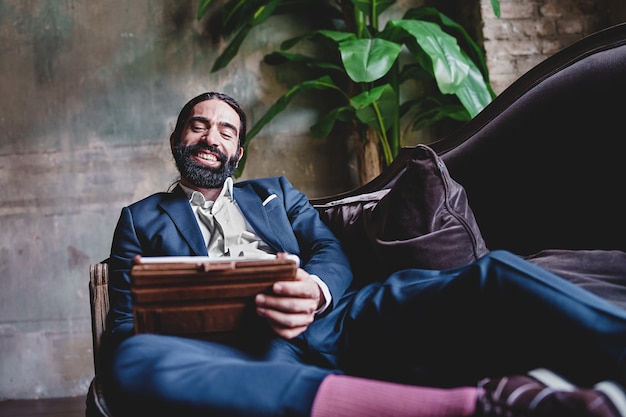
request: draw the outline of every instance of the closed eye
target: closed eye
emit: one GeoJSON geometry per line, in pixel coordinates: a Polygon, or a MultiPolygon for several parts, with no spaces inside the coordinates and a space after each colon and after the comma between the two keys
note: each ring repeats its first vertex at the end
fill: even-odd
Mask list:
{"type": "Polygon", "coordinates": [[[208,130],[207,126],[202,123],[198,122],[194,122],[190,125],[190,129],[195,133],[203,133],[207,131],[208,130]]]}

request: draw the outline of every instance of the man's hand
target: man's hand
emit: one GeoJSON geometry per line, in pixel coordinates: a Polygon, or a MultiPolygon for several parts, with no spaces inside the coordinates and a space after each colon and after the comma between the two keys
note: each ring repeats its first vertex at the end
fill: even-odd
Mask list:
{"type": "Polygon", "coordinates": [[[315,281],[304,269],[298,268],[295,281],[280,281],[273,284],[273,293],[267,294],[258,294],[255,299],[257,314],[266,319],[270,327],[280,336],[286,339],[292,339],[305,331],[314,320],[316,311],[324,304],[325,300],[321,290],[315,281]]]}

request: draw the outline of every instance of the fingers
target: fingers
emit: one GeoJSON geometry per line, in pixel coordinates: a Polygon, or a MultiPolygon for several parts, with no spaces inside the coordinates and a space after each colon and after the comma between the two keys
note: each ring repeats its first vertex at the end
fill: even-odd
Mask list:
{"type": "Polygon", "coordinates": [[[312,279],[307,272],[298,268],[295,281],[280,281],[273,284],[271,293],[267,294],[262,293],[257,295],[255,299],[258,315],[266,319],[269,326],[280,336],[287,339],[293,338],[304,332],[313,321],[322,298],[321,291],[316,281],[312,279]]]}
{"type": "Polygon", "coordinates": [[[276,310],[260,308],[256,310],[258,314],[266,319],[268,324],[273,330],[277,334],[282,337],[288,339],[294,338],[307,329],[314,319],[314,314],[298,314],[286,313],[276,310]]]}
{"type": "Polygon", "coordinates": [[[266,318],[270,322],[272,326],[288,329],[290,328],[307,327],[314,321],[314,315],[301,313],[302,314],[285,313],[280,311],[260,308],[256,310],[261,316],[266,318]]]}
{"type": "Polygon", "coordinates": [[[319,302],[320,293],[319,286],[310,276],[307,272],[300,268],[296,272],[296,276],[294,281],[279,281],[273,284],[272,290],[275,294],[280,295],[293,297],[317,299],[319,302]]]}
{"type": "Polygon", "coordinates": [[[289,339],[295,337],[306,330],[309,325],[314,321],[316,303],[313,299],[276,296],[264,294],[258,294],[255,299],[257,308],[256,311],[258,315],[265,318],[269,326],[273,329],[275,333],[284,338],[289,339]]]}
{"type": "Polygon", "coordinates": [[[303,270],[298,270],[297,276],[302,280],[294,281],[280,281],[273,284],[271,294],[257,294],[256,303],[258,307],[296,314],[301,313],[310,314],[316,311],[319,305],[321,298],[321,292],[317,283],[303,270]]]}
{"type": "Polygon", "coordinates": [[[300,314],[311,315],[317,310],[317,302],[315,299],[307,298],[299,298],[291,296],[287,297],[283,296],[276,296],[268,294],[258,294],[255,299],[255,301],[257,308],[268,310],[273,310],[287,314],[300,314]]]}

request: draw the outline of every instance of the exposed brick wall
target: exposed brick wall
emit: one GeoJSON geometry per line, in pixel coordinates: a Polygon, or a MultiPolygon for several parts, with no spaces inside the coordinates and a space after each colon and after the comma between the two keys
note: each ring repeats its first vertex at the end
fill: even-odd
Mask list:
{"type": "Polygon", "coordinates": [[[615,14],[610,17],[609,6],[612,0],[500,0],[501,8],[501,19],[496,18],[493,12],[490,0],[480,0],[481,13],[483,20],[483,32],[484,46],[491,77],[491,83],[496,93],[500,93],[514,81],[537,64],[567,46],[585,36],[609,26],[615,19],[615,14]]]}

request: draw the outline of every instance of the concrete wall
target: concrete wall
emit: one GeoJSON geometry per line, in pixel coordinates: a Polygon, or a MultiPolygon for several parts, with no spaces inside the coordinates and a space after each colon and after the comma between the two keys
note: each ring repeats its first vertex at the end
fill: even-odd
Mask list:
{"type": "MultiPolygon", "coordinates": [[[[205,90],[224,91],[239,99],[253,121],[284,91],[280,74],[260,64],[263,55],[298,23],[278,19],[265,29],[255,31],[235,62],[226,71],[208,73],[214,58],[225,44],[212,35],[209,21],[195,21],[195,0],[109,0],[101,2],[82,0],[0,0],[0,189],[0,211],[0,400],[83,395],[93,374],[88,289],[88,265],[108,257],[111,235],[121,207],[156,191],[165,190],[176,177],[166,142],[180,107],[191,97],[205,90]]],[[[353,168],[345,163],[345,146],[340,137],[322,141],[308,136],[308,126],[315,117],[316,107],[310,103],[298,102],[253,141],[244,178],[286,174],[294,184],[313,197],[342,191],[352,186],[353,168]]],[[[489,57],[499,86],[504,87],[530,64],[505,65],[502,50],[521,55],[502,41],[518,34],[521,16],[529,38],[540,33],[543,43],[560,30],[582,26],[563,42],[581,38],[597,21],[583,13],[582,24],[575,17],[557,31],[548,31],[539,14],[558,7],[574,15],[580,11],[568,1],[503,1],[503,20],[489,20],[488,0],[481,0],[489,57]]],[[[534,58],[533,47],[526,48],[528,59],[542,59],[557,49],[553,46],[534,58]]],[[[399,8],[416,4],[413,0],[398,1],[399,8]]]]}
{"type": "MultiPolygon", "coordinates": [[[[288,22],[276,21],[269,30],[255,32],[243,48],[241,58],[223,72],[208,73],[218,50],[226,45],[211,36],[208,21],[196,22],[194,0],[111,0],[100,2],[81,0],[0,0],[0,181],[2,192],[0,204],[0,399],[83,395],[93,374],[88,291],[88,265],[108,257],[112,232],[121,207],[154,192],[165,190],[177,176],[169,154],[168,139],[180,107],[190,98],[206,90],[224,91],[238,99],[254,121],[285,91],[272,70],[259,65],[273,38],[293,29],[288,22]]],[[[310,139],[308,128],[316,114],[311,107],[297,102],[280,119],[254,140],[244,177],[286,174],[296,185],[313,197],[342,191],[350,187],[350,173],[346,163],[342,141],[310,139]]]]}

